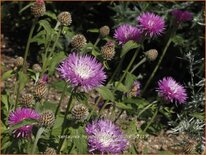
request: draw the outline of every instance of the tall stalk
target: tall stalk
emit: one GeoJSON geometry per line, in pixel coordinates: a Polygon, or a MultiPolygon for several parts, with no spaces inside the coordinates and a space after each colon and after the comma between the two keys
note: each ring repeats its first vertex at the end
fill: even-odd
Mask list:
{"type": "Polygon", "coordinates": [[[40,127],[37,133],[34,144],[32,148],[32,150],[31,154],[34,154],[35,153],[38,141],[40,138],[45,129],[42,127],[40,127]]]}
{"type": "Polygon", "coordinates": [[[65,95],[65,93],[67,89],[66,90],[67,86],[67,83],[66,83],[63,89],[63,91],[61,95],[61,97],[55,112],[55,118],[57,114],[61,105],[63,99],[65,95]]]}
{"type": "Polygon", "coordinates": [[[35,18],[33,21],[31,29],[29,35],[27,42],[27,43],[24,55],[23,66],[23,72],[26,73],[27,61],[27,59],[29,51],[30,46],[33,33],[38,20],[38,18],[35,18]]]}
{"type": "Polygon", "coordinates": [[[72,91],[68,102],[66,111],[64,117],[64,119],[62,125],[62,130],[61,131],[59,144],[58,148],[57,153],[60,153],[61,148],[64,142],[65,138],[62,138],[63,135],[66,127],[66,119],[71,105],[73,98],[73,96],[76,91],[77,87],[75,87],[72,91]]]}
{"type": "MultiPolygon", "coordinates": [[[[50,58],[50,56],[51,58],[53,54],[58,41],[61,33],[63,29],[63,27],[61,27],[58,32],[53,45],[51,51],[49,53],[48,58],[47,56],[49,49],[49,44],[48,42],[48,46],[45,51],[46,51],[45,56],[44,63],[43,61],[43,66],[41,74],[41,76],[44,74],[48,65],[48,61],[50,58]]],[[[52,34],[51,38],[52,36],[51,41],[54,36],[52,34]]]]}
{"type": "Polygon", "coordinates": [[[163,51],[163,53],[162,53],[160,58],[156,66],[155,67],[155,68],[147,81],[142,91],[142,94],[144,94],[144,93],[148,87],[151,82],[159,67],[164,57],[169,46],[172,41],[172,39],[170,38],[167,43],[163,51]]]}

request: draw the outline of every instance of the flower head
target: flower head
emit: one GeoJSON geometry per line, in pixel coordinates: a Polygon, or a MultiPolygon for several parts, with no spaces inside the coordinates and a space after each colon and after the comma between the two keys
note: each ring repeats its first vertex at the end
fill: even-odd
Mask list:
{"type": "MultiPolygon", "coordinates": [[[[15,125],[19,123],[25,119],[37,119],[39,118],[39,114],[34,110],[30,108],[17,108],[15,111],[10,113],[9,115],[8,122],[9,126],[11,126],[15,125]]],[[[14,130],[13,131],[14,136],[18,138],[31,137],[32,131],[32,127],[34,126],[30,125],[26,125],[26,126],[21,127],[14,130]]]]}
{"type": "Polygon", "coordinates": [[[44,1],[45,0],[36,0],[32,6],[31,7],[31,11],[34,16],[34,17],[38,18],[44,15],[46,11],[46,7],[44,1]]]}
{"type": "Polygon", "coordinates": [[[85,91],[91,90],[94,88],[99,86],[105,81],[106,77],[104,70],[103,72],[103,67],[101,63],[97,62],[96,58],[86,55],[82,55],[74,53],[71,53],[61,64],[58,69],[62,78],[69,82],[70,84],[74,86],[78,86],[84,90],[85,91]]]}
{"type": "Polygon", "coordinates": [[[179,10],[177,9],[176,9],[171,12],[172,16],[174,16],[176,18],[177,22],[184,22],[192,20],[193,16],[191,12],[179,10]]]}
{"type": "Polygon", "coordinates": [[[187,98],[187,94],[185,88],[174,80],[172,77],[164,77],[163,79],[158,82],[158,88],[157,90],[159,94],[159,96],[163,98],[164,100],[172,102],[175,101],[181,103],[179,104],[185,103],[185,102],[187,98]]]}
{"type": "Polygon", "coordinates": [[[139,96],[140,94],[141,83],[139,81],[135,80],[132,85],[130,90],[128,94],[128,96],[135,97],[139,96]]]}
{"type": "Polygon", "coordinates": [[[100,151],[102,153],[120,153],[126,149],[128,142],[128,141],[124,136],[120,129],[114,124],[109,120],[97,120],[99,121],[94,121],[90,124],[88,124],[86,128],[86,132],[88,135],[88,144],[90,148],[90,152],[96,151],[100,151]]]}
{"type": "Polygon", "coordinates": [[[141,15],[137,17],[137,21],[139,22],[140,26],[140,27],[146,35],[149,35],[151,37],[160,35],[164,30],[165,28],[165,22],[163,18],[157,15],[156,15],[153,13],[146,12],[141,15]]]}
{"type": "Polygon", "coordinates": [[[66,11],[61,12],[57,17],[58,22],[59,21],[61,25],[68,26],[72,23],[72,18],[70,12],[66,11]]]}
{"type": "Polygon", "coordinates": [[[101,47],[101,51],[102,55],[106,60],[110,60],[114,57],[115,53],[115,43],[112,41],[108,41],[105,45],[101,47]]]}
{"type": "Polygon", "coordinates": [[[120,26],[115,30],[114,38],[116,38],[119,42],[119,44],[123,44],[130,40],[137,41],[139,41],[141,37],[141,32],[138,28],[128,24],[124,24],[120,26]]]}

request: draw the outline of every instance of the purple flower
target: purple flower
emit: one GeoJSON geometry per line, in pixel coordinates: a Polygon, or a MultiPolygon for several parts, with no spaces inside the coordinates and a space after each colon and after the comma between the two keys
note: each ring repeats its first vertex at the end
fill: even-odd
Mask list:
{"type": "MultiPolygon", "coordinates": [[[[34,110],[30,108],[17,108],[16,111],[12,112],[9,114],[8,123],[10,127],[19,123],[25,119],[37,119],[39,118],[39,114],[34,110]]],[[[13,131],[14,136],[18,138],[31,137],[32,131],[32,127],[34,126],[30,125],[26,125],[26,126],[21,127],[14,130],[13,131]]]]}
{"type": "Polygon", "coordinates": [[[185,88],[174,80],[172,77],[164,77],[163,79],[158,82],[158,87],[157,91],[158,91],[160,97],[161,97],[167,101],[174,102],[172,101],[179,102],[181,104],[186,102],[187,96],[187,94],[185,88]]]}
{"type": "Polygon", "coordinates": [[[138,21],[140,25],[139,25],[141,29],[142,29],[146,36],[149,35],[151,37],[160,35],[164,30],[165,28],[165,22],[163,18],[157,15],[156,15],[153,13],[146,12],[146,13],[141,14],[138,18],[137,16],[137,21],[138,21]]]}
{"type": "Polygon", "coordinates": [[[141,32],[138,28],[128,24],[124,24],[120,26],[116,29],[115,30],[114,38],[116,38],[119,42],[119,44],[124,44],[130,40],[137,41],[139,41],[141,37],[141,32]]]}
{"type": "Polygon", "coordinates": [[[102,153],[120,153],[125,150],[128,144],[128,140],[125,138],[124,138],[123,134],[119,128],[109,120],[97,120],[99,121],[94,121],[86,126],[86,132],[88,135],[88,144],[90,148],[90,152],[96,151],[100,151],[102,153]]]}
{"type": "Polygon", "coordinates": [[[86,55],[82,55],[74,53],[71,53],[61,64],[58,69],[59,73],[60,71],[60,76],[67,81],[73,86],[78,86],[85,91],[88,91],[93,89],[94,88],[99,86],[105,81],[106,77],[104,70],[103,72],[103,67],[101,63],[97,62],[96,58],[86,55]]]}
{"type": "Polygon", "coordinates": [[[179,10],[177,9],[176,9],[171,12],[172,16],[174,16],[176,18],[177,22],[184,22],[192,20],[193,16],[191,12],[179,10]]]}

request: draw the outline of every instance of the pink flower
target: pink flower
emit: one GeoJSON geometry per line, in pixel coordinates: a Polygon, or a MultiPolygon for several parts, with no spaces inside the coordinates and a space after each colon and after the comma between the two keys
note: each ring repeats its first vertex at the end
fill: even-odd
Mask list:
{"type": "MultiPolygon", "coordinates": [[[[16,111],[12,112],[9,114],[8,123],[11,128],[12,126],[17,124],[21,122],[25,119],[37,119],[39,118],[39,114],[34,110],[30,108],[17,108],[16,111]]],[[[14,130],[13,131],[14,136],[18,138],[23,137],[21,138],[27,137],[31,137],[32,131],[32,127],[34,126],[30,125],[26,125],[26,126],[21,127],[14,130]]]]}
{"type": "Polygon", "coordinates": [[[85,91],[91,90],[99,86],[106,80],[106,76],[104,70],[103,72],[103,67],[101,63],[97,62],[96,58],[86,55],[77,54],[75,53],[71,53],[61,64],[58,69],[59,72],[61,77],[71,84],[73,86],[78,86],[85,91]]]}
{"type": "Polygon", "coordinates": [[[36,0],[36,3],[39,4],[44,4],[44,0],[36,0]]]}
{"type": "Polygon", "coordinates": [[[137,16],[137,20],[139,24],[140,27],[147,37],[149,35],[151,37],[160,35],[164,30],[165,28],[165,22],[163,18],[157,15],[156,15],[153,13],[146,12],[146,13],[141,14],[138,18],[137,16]]]}
{"type": "Polygon", "coordinates": [[[157,90],[160,97],[161,97],[165,100],[171,102],[176,101],[174,102],[179,102],[180,104],[185,103],[187,98],[187,94],[185,88],[174,80],[172,77],[164,77],[163,79],[158,82],[158,86],[157,90]]]}
{"type": "Polygon", "coordinates": [[[94,121],[91,123],[87,124],[86,129],[85,129],[88,136],[88,140],[89,152],[93,152],[98,151],[98,152],[103,154],[104,152],[105,154],[112,153],[121,153],[127,148],[128,142],[124,135],[118,126],[116,126],[113,122],[109,120],[105,120],[101,119],[102,120],[94,121]]]}
{"type": "Polygon", "coordinates": [[[173,17],[174,16],[176,18],[177,22],[184,22],[192,20],[193,16],[191,12],[179,10],[177,8],[175,11],[174,9],[171,13],[173,17]]]}
{"type": "Polygon", "coordinates": [[[138,28],[128,24],[124,24],[115,29],[114,39],[115,37],[119,42],[119,44],[124,44],[130,40],[137,41],[139,41],[141,37],[141,33],[139,29],[138,28]]]}

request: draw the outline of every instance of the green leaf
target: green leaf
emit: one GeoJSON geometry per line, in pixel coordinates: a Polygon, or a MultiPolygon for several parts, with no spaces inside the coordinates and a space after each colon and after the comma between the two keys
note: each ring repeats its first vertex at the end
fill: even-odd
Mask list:
{"type": "Polygon", "coordinates": [[[85,136],[85,132],[84,128],[80,126],[76,132],[75,132],[76,134],[74,135],[78,136],[78,138],[74,138],[74,143],[77,149],[77,152],[82,154],[87,153],[88,153],[87,150],[87,140],[85,136]]]}
{"type": "Polygon", "coordinates": [[[6,95],[2,95],[1,98],[1,100],[5,107],[7,112],[9,111],[9,107],[8,96],[6,95]]]}
{"type": "Polygon", "coordinates": [[[109,100],[114,101],[114,96],[112,92],[111,93],[111,89],[110,91],[107,87],[103,86],[101,87],[100,87],[96,89],[105,100],[109,100]]]}
{"type": "Polygon", "coordinates": [[[28,119],[25,119],[22,121],[13,126],[6,131],[4,132],[8,132],[6,133],[13,131],[13,130],[27,125],[35,124],[39,121],[35,119],[30,119],[32,118],[28,119]]]}
{"type": "Polygon", "coordinates": [[[159,151],[158,154],[175,154],[175,153],[168,151],[159,151]]]}
{"type": "Polygon", "coordinates": [[[115,82],[115,85],[116,89],[124,93],[128,92],[129,90],[126,86],[119,82],[115,82]]]}
{"type": "Polygon", "coordinates": [[[2,81],[7,79],[8,78],[13,76],[14,75],[12,70],[9,70],[3,74],[2,77],[2,81]]]}
{"type": "Polygon", "coordinates": [[[133,109],[130,104],[126,105],[125,103],[121,102],[116,102],[116,106],[121,109],[128,110],[132,110],[133,109]]]}
{"type": "Polygon", "coordinates": [[[56,14],[50,11],[49,11],[45,12],[44,16],[45,15],[55,20],[57,20],[57,18],[56,14]]]}
{"type": "Polygon", "coordinates": [[[198,112],[189,114],[191,116],[201,120],[204,120],[205,116],[203,115],[206,113],[199,113],[198,112]]]}
{"type": "Polygon", "coordinates": [[[50,110],[55,111],[57,106],[57,104],[56,103],[52,103],[52,102],[47,101],[43,103],[43,109],[46,110],[50,110]]]}
{"type": "Polygon", "coordinates": [[[12,143],[11,141],[8,141],[2,144],[4,145],[1,146],[1,150],[3,150],[9,147],[12,143]]]}
{"type": "Polygon", "coordinates": [[[37,42],[39,44],[43,43],[44,45],[46,42],[46,38],[45,37],[47,33],[46,30],[43,30],[39,32],[34,36],[32,37],[31,42],[37,42]]]}
{"type": "Polygon", "coordinates": [[[95,33],[99,33],[99,29],[95,28],[91,29],[88,29],[87,32],[95,33]]]}
{"type": "Polygon", "coordinates": [[[133,83],[137,78],[135,75],[128,72],[126,75],[126,78],[124,82],[126,87],[127,87],[128,91],[130,89],[133,83]]]}
{"type": "Polygon", "coordinates": [[[131,40],[129,41],[125,44],[124,44],[122,49],[121,52],[120,57],[122,58],[125,54],[126,56],[126,53],[133,49],[134,49],[140,46],[139,44],[131,40]]]}
{"type": "Polygon", "coordinates": [[[132,104],[138,106],[138,108],[143,108],[147,105],[150,104],[148,101],[143,98],[128,98],[123,101],[124,102],[130,104],[132,104]]]}
{"type": "Polygon", "coordinates": [[[18,73],[20,85],[19,90],[21,92],[25,86],[28,81],[28,76],[21,71],[18,73]]]}
{"type": "Polygon", "coordinates": [[[64,52],[58,52],[60,53],[55,53],[52,58],[53,59],[50,59],[48,68],[49,74],[50,75],[52,75],[56,69],[56,67],[59,63],[59,62],[65,58],[66,58],[66,56],[64,52]]]}
{"type": "Polygon", "coordinates": [[[47,34],[51,34],[53,31],[53,30],[50,24],[47,20],[40,20],[39,22],[40,26],[41,26],[46,30],[47,34]]]}
{"type": "Polygon", "coordinates": [[[19,11],[19,15],[20,14],[25,11],[25,10],[30,8],[34,3],[32,3],[34,2],[30,3],[24,7],[19,11]]]}
{"type": "Polygon", "coordinates": [[[185,40],[182,36],[178,35],[176,35],[172,38],[172,42],[176,45],[181,45],[179,46],[184,45],[185,41],[185,40]]]}

